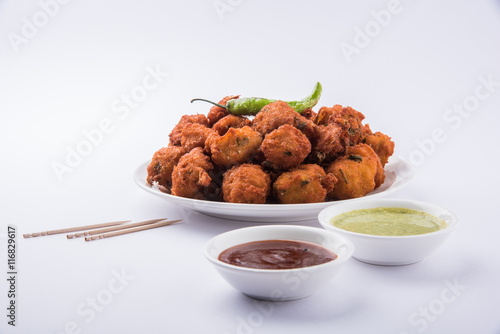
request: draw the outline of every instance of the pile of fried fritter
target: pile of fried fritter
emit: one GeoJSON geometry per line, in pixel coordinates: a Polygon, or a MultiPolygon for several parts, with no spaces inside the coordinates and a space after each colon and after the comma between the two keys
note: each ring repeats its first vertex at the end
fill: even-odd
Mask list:
{"type": "MultiPolygon", "coordinates": [[[[253,117],[235,116],[220,106],[213,106],[207,114],[184,115],[169,134],[169,145],[157,151],[147,169],[147,182],[170,194],[189,198],[237,203],[273,204],[312,203],[361,197],[379,187],[385,180],[384,166],[394,151],[394,143],[390,137],[380,132],[373,133],[368,124],[362,124],[364,115],[352,108],[335,105],[331,107],[321,107],[317,113],[309,109],[300,114],[282,100],[267,105],[253,117]]],[[[227,96],[218,103],[223,105],[239,96],[227,96]]]]}

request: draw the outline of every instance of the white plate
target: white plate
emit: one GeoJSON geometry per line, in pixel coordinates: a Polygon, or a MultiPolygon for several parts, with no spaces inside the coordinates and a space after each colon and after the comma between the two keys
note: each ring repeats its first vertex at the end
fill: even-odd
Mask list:
{"type": "Polygon", "coordinates": [[[175,196],[165,193],[156,188],[149,185],[146,180],[147,176],[147,168],[149,161],[142,164],[137,168],[134,174],[134,179],[138,186],[148,192],[160,197],[172,204],[197,211],[210,216],[238,221],[255,222],[267,222],[271,223],[282,222],[290,222],[310,220],[315,220],[321,210],[336,203],[342,203],[362,200],[366,198],[380,197],[388,195],[400,189],[410,181],[413,176],[414,171],[410,164],[404,160],[393,155],[389,160],[385,167],[385,182],[378,188],[364,197],[346,200],[321,202],[322,203],[288,204],[246,204],[219,202],[193,199],[175,196]]]}

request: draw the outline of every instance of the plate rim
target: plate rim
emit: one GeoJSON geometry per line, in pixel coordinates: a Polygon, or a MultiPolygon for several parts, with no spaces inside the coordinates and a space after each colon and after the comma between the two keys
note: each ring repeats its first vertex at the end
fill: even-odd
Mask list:
{"type": "MultiPolygon", "coordinates": [[[[147,183],[146,178],[146,170],[151,160],[148,160],[136,167],[133,177],[136,184],[142,189],[146,191],[162,198],[173,204],[181,205],[208,215],[215,215],[218,217],[227,216],[234,219],[234,211],[245,211],[247,214],[249,210],[260,213],[257,215],[250,215],[250,217],[266,217],[273,218],[266,215],[276,211],[281,213],[303,211],[307,213],[312,210],[318,210],[337,203],[343,203],[357,201],[370,198],[388,195],[400,189],[411,181],[414,175],[414,168],[404,159],[398,156],[391,156],[388,163],[385,166],[384,170],[394,172],[396,177],[393,183],[386,190],[372,194],[370,193],[363,197],[344,200],[329,201],[314,203],[282,204],[263,204],[233,203],[194,199],[176,196],[163,192],[147,183]],[[402,167],[406,169],[406,175],[401,175],[396,172],[402,167]],[[227,211],[228,215],[225,215],[217,212],[221,210],[227,211]]],[[[242,215],[240,213],[241,218],[248,217],[248,214],[242,215]]]]}

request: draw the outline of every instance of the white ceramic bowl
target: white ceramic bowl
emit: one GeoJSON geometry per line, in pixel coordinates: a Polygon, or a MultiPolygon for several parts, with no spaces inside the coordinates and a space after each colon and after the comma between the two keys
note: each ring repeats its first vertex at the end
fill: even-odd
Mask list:
{"type": "Polygon", "coordinates": [[[340,203],[327,208],[321,211],[318,217],[320,224],[326,229],[338,233],[351,240],[355,246],[353,257],[363,262],[380,265],[403,265],[415,263],[423,259],[435,251],[445,240],[455,228],[458,223],[457,215],[446,209],[432,204],[411,200],[389,199],[374,199],[342,204],[340,203]],[[425,234],[406,236],[382,236],[363,234],[344,230],[333,226],[330,222],[332,218],[340,214],[354,210],[376,208],[378,207],[400,207],[423,211],[442,219],[446,222],[447,227],[438,231],[425,234]]]}
{"type": "Polygon", "coordinates": [[[235,288],[251,298],[276,301],[284,301],[304,298],[314,293],[331,280],[338,272],[343,265],[352,255],[354,248],[352,242],[338,234],[320,228],[286,225],[264,225],[233,230],[216,236],[205,245],[205,254],[208,259],[227,282],[235,288]],[[335,260],[315,266],[293,269],[280,269],[274,270],[246,268],[228,264],[218,259],[220,253],[229,248],[243,243],[266,240],[278,240],[276,239],[303,241],[318,244],[334,252],[338,256],[335,260]]]}

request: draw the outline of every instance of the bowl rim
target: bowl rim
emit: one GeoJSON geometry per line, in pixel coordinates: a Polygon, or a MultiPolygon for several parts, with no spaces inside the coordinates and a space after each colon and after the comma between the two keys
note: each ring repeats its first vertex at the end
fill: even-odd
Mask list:
{"type": "MultiPolygon", "coordinates": [[[[264,225],[260,226],[253,226],[234,229],[218,234],[205,243],[204,252],[206,258],[215,265],[232,270],[237,270],[245,272],[268,274],[284,273],[283,274],[303,271],[306,270],[315,270],[319,267],[338,266],[345,262],[353,255],[354,249],[354,245],[351,240],[333,231],[317,227],[294,225],[264,225]],[[281,230],[290,229],[314,231],[321,235],[327,235],[334,236],[341,241],[342,245],[339,247],[346,247],[346,252],[341,257],[336,252],[337,258],[331,261],[316,265],[304,267],[288,269],[265,269],[251,268],[233,265],[219,260],[218,258],[211,255],[209,251],[210,245],[214,243],[217,238],[235,233],[242,233],[242,231],[252,229],[252,230],[261,229],[270,229],[275,228],[281,230]]],[[[311,241],[288,238],[268,238],[266,239],[253,240],[255,241],[276,240],[289,240],[302,241],[312,243],[311,241]]],[[[330,250],[330,248],[317,244],[330,250]]],[[[234,245],[239,245],[244,243],[238,243],[234,245]]]]}
{"type": "MultiPolygon", "coordinates": [[[[350,236],[387,240],[404,239],[414,239],[423,238],[450,233],[459,225],[459,220],[456,213],[443,206],[423,201],[409,199],[381,198],[377,199],[366,199],[362,201],[356,202],[356,205],[361,205],[376,202],[384,203],[385,202],[389,203],[408,204],[410,203],[422,206],[424,208],[435,208],[444,211],[451,216],[451,223],[447,223],[446,227],[439,230],[427,233],[413,235],[395,236],[387,236],[368,234],[350,231],[342,229],[331,224],[328,222],[337,215],[332,216],[326,221],[321,218],[327,214],[325,213],[334,207],[337,209],[341,209],[346,206],[352,205],[354,203],[341,203],[327,207],[318,214],[318,220],[322,227],[330,231],[344,234],[350,236]]],[[[431,214],[424,209],[417,211],[421,211],[431,214]]],[[[384,206],[380,205],[379,207],[391,207],[390,205],[384,206]]],[[[348,211],[359,210],[357,209],[353,209],[348,211]]],[[[365,209],[360,206],[360,210],[365,209]]]]}

